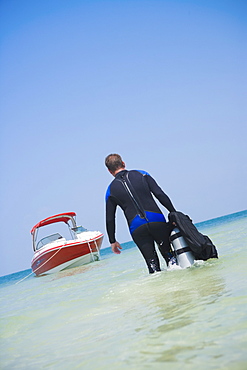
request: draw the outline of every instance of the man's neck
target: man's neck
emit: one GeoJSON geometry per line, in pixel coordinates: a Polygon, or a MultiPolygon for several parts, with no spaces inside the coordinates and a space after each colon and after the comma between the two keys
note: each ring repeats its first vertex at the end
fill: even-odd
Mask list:
{"type": "Polygon", "coordinates": [[[123,168],[121,168],[115,171],[113,175],[114,177],[120,172],[126,169],[125,168],[124,166],[123,168]]]}

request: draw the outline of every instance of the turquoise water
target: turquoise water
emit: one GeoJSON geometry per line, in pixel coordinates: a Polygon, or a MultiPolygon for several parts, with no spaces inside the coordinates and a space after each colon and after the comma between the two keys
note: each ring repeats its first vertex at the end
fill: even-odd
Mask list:
{"type": "Polygon", "coordinates": [[[125,243],[122,255],[114,255],[107,249],[102,251],[102,258],[99,262],[48,276],[38,277],[31,276],[21,281],[31,270],[27,270],[0,278],[1,306],[0,310],[1,324],[1,335],[0,356],[1,369],[160,369],[247,369],[247,300],[246,296],[247,218],[247,210],[198,224],[199,230],[210,236],[216,245],[219,253],[219,259],[200,263],[186,270],[163,271],[149,276],[139,252],[131,242],[125,243]]]}

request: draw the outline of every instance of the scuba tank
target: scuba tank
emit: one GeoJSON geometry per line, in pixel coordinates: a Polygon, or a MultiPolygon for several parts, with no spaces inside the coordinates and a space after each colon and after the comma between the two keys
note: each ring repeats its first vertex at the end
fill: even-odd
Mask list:
{"type": "Polygon", "coordinates": [[[170,241],[172,244],[174,251],[175,252],[178,264],[181,268],[185,268],[189,267],[193,265],[195,259],[191,250],[188,245],[186,241],[181,234],[181,233],[178,228],[175,227],[172,231],[170,237],[170,241]]]}

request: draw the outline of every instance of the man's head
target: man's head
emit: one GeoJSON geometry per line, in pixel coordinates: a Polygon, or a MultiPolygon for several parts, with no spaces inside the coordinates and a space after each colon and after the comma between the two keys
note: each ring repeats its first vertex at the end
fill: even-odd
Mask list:
{"type": "Polygon", "coordinates": [[[110,154],[106,157],[105,162],[105,164],[109,171],[113,176],[118,172],[121,170],[125,169],[125,164],[122,160],[121,156],[117,154],[110,154]]]}

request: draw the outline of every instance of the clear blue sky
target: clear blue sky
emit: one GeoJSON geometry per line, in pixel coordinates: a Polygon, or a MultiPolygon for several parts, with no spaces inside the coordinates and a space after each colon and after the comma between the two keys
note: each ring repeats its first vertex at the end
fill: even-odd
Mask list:
{"type": "MultiPolygon", "coordinates": [[[[29,268],[32,255],[30,228],[42,219],[59,212],[76,211],[78,223],[105,233],[104,200],[106,188],[112,179],[104,165],[104,157],[111,152],[120,152],[129,169],[141,169],[149,172],[171,198],[176,208],[190,215],[195,222],[202,221],[247,209],[246,88],[246,24],[247,4],[246,0],[148,0],[97,1],[93,0],[0,0],[0,25],[1,47],[0,65],[1,133],[1,241],[0,276],[29,268]]],[[[123,215],[118,211],[117,234],[119,242],[129,241],[130,237],[123,215]]],[[[106,236],[103,245],[109,246],[106,236]]]]}

